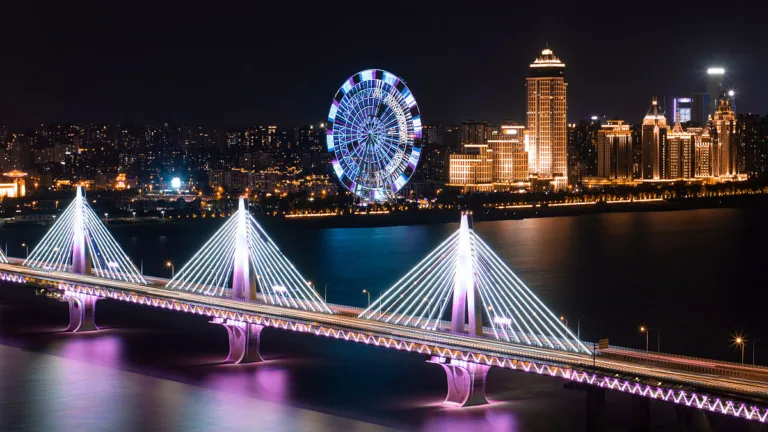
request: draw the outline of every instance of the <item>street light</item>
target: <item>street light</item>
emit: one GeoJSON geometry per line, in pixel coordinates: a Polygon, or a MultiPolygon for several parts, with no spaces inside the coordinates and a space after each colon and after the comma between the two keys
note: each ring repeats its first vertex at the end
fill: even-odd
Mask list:
{"type": "Polygon", "coordinates": [[[136,217],[136,212],[134,211],[132,213],[134,221],[136,217]]]}
{"type": "Polygon", "coordinates": [[[174,265],[171,261],[167,261],[166,263],[166,267],[171,269],[172,273],[172,280],[175,276],[175,269],[174,265]]]}
{"type": "Polygon", "coordinates": [[[640,333],[645,333],[646,337],[646,352],[650,351],[649,350],[649,348],[648,341],[649,341],[648,336],[648,329],[646,326],[642,325],[639,328],[640,333]]]}
{"type": "Polygon", "coordinates": [[[741,352],[741,363],[744,364],[744,349],[746,341],[745,337],[740,336],[736,336],[733,341],[735,346],[740,346],[741,352]]]}
{"type": "Polygon", "coordinates": [[[753,366],[755,366],[755,360],[756,342],[760,339],[755,339],[753,342],[752,359],[753,366]]]}
{"type": "Polygon", "coordinates": [[[26,248],[26,257],[30,256],[29,255],[28,245],[26,243],[22,243],[21,246],[26,248]]]}
{"type": "Polygon", "coordinates": [[[108,222],[108,213],[104,213],[105,218],[105,222],[108,222]]]}
{"type": "Polygon", "coordinates": [[[327,282],[324,286],[324,300],[327,304],[327,284],[328,286],[327,282]]]}
{"type": "Polygon", "coordinates": [[[370,297],[370,292],[365,289],[363,289],[362,292],[363,294],[367,294],[368,298],[368,307],[370,307],[371,300],[370,297]]]}
{"type": "Polygon", "coordinates": [[[161,219],[164,219],[165,210],[161,210],[161,219]]]}
{"type": "Polygon", "coordinates": [[[580,322],[583,317],[584,316],[580,317],[579,317],[577,321],[577,339],[580,340],[580,322]]]}
{"type": "Polygon", "coordinates": [[[565,322],[565,326],[568,327],[568,322],[567,318],[563,317],[565,316],[560,316],[560,320],[565,322]]]}

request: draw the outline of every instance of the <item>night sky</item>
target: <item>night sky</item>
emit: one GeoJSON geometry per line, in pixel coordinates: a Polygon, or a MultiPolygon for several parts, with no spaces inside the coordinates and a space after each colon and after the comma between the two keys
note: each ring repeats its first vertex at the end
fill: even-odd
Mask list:
{"type": "Polygon", "coordinates": [[[525,80],[529,65],[547,43],[567,65],[569,122],[595,115],[617,116],[636,124],[646,112],[652,96],[689,96],[692,91],[704,91],[706,67],[723,64],[737,94],[737,111],[768,114],[768,30],[759,9],[732,2],[732,12],[724,13],[698,2],[688,6],[677,3],[639,4],[626,12],[617,2],[587,7],[550,7],[538,9],[510,2],[434,2],[360,1],[335,5],[330,2],[313,2],[308,8],[300,3],[255,1],[242,8],[209,1],[200,9],[191,2],[177,6],[133,2],[63,3],[45,6],[8,2],[0,15],[0,125],[25,126],[53,122],[170,122],[213,125],[304,124],[323,120],[336,90],[347,77],[366,68],[386,69],[404,78],[415,95],[426,124],[453,123],[469,119],[499,121],[510,119],[525,122],[525,80]]]}

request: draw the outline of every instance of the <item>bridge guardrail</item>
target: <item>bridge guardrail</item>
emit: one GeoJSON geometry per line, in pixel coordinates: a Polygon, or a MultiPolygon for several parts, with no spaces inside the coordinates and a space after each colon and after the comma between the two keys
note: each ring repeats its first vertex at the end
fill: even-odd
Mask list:
{"type": "Polygon", "coordinates": [[[705,358],[676,354],[644,350],[613,345],[609,345],[609,349],[613,349],[617,350],[635,352],[643,354],[653,354],[665,357],[704,362],[709,362],[714,364],[733,367],[741,369],[754,369],[762,371],[768,374],[768,366],[761,365],[741,364],[743,363],[722,360],[705,358]]]}

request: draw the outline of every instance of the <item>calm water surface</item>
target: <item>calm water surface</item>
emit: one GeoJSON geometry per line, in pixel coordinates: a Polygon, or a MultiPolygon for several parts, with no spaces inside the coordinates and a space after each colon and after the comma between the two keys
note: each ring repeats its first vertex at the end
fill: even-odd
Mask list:
{"type": "MultiPolygon", "coordinates": [[[[445,388],[443,369],[425,363],[421,356],[268,329],[264,332],[263,353],[269,363],[234,367],[221,364],[227,352],[226,331],[195,317],[105,301],[98,304],[97,321],[106,331],[78,336],[59,332],[67,322],[66,305],[35,297],[32,289],[4,285],[0,291],[0,431],[265,430],[283,431],[484,430],[582,430],[584,422],[584,395],[564,389],[560,380],[492,369],[487,387],[492,406],[460,410],[440,407],[445,388]]],[[[664,351],[737,360],[739,353],[728,345],[731,334],[741,330],[753,340],[765,336],[765,351],[757,343],[756,362],[768,364],[768,329],[761,310],[768,300],[764,277],[767,209],[753,208],[599,215],[477,223],[475,229],[556,314],[567,316],[574,331],[579,317],[582,337],[589,340],[607,337],[615,344],[644,349],[645,339],[635,331],[640,322],[651,327],[650,346],[664,351]]],[[[378,295],[457,228],[459,224],[378,228],[309,230],[290,228],[268,221],[264,225],[283,251],[323,294],[327,283],[328,302],[365,306],[364,288],[378,295]]],[[[131,257],[144,263],[145,274],[168,275],[162,263],[170,258],[179,268],[222,222],[201,222],[160,226],[111,226],[113,233],[131,257]]],[[[36,243],[45,230],[35,228],[0,229],[0,242],[7,241],[10,255],[25,256],[20,242],[36,243]]],[[[629,397],[611,394],[605,422],[619,431],[629,427],[629,397]]],[[[659,430],[675,430],[674,411],[665,404],[653,405],[653,421],[659,430]]],[[[751,361],[751,344],[746,357],[751,361]]]]}

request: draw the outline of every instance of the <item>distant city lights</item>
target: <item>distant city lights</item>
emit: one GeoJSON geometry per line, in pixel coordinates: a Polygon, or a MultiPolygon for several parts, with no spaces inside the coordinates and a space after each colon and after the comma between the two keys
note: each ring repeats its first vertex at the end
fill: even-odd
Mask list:
{"type": "Polygon", "coordinates": [[[180,178],[176,177],[174,177],[171,182],[171,186],[175,189],[179,189],[181,186],[181,182],[180,178]]]}

